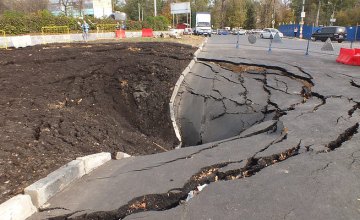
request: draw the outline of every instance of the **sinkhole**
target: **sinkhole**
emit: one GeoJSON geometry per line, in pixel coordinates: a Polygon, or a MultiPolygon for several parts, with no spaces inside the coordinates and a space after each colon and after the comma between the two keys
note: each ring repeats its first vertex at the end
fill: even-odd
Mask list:
{"type": "Polygon", "coordinates": [[[290,73],[283,69],[279,68],[251,65],[246,65],[220,61],[208,61],[199,61],[193,68],[191,72],[187,75],[180,89],[177,97],[175,101],[175,113],[179,129],[181,134],[183,146],[191,146],[203,144],[230,138],[239,135],[247,129],[256,124],[269,120],[277,120],[299,105],[304,103],[311,98],[311,89],[313,85],[310,79],[290,73]]]}

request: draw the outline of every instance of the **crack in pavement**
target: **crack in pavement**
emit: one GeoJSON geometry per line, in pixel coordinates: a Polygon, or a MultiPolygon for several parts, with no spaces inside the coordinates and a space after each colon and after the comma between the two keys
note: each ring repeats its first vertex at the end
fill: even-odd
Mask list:
{"type": "Polygon", "coordinates": [[[299,154],[300,143],[296,146],[288,149],[280,153],[264,157],[251,157],[247,159],[246,165],[237,169],[228,170],[223,172],[219,170],[219,169],[235,163],[240,163],[244,160],[226,162],[215,164],[201,168],[200,171],[195,174],[187,181],[182,188],[177,189],[179,192],[171,192],[156,194],[149,194],[137,197],[131,200],[125,205],[122,206],[117,209],[110,211],[100,211],[91,213],[87,213],[73,217],[70,217],[74,214],[68,214],[50,218],[52,220],[79,219],[104,219],[113,220],[122,219],[132,214],[141,212],[152,211],[164,211],[181,205],[183,200],[185,199],[190,191],[196,190],[197,186],[205,184],[209,184],[220,181],[229,181],[237,179],[241,179],[245,177],[249,178],[267,167],[276,163],[284,161],[299,154]]]}
{"type": "Polygon", "coordinates": [[[359,126],[359,122],[357,122],[357,123],[347,129],[342,133],[334,140],[327,144],[325,147],[328,148],[326,151],[320,151],[323,152],[328,152],[333,151],[337,148],[341,147],[343,143],[351,139],[358,131],[359,126]]]}

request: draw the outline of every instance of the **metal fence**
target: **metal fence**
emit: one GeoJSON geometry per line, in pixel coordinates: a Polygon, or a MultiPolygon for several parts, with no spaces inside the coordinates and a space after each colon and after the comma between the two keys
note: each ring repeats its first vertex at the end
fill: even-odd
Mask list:
{"type": "MultiPolygon", "coordinates": [[[[347,40],[350,41],[360,41],[360,26],[348,26],[347,28],[346,26],[347,34],[347,40]]],[[[293,37],[294,35],[294,30],[296,26],[300,31],[300,25],[296,24],[290,24],[288,25],[280,25],[279,27],[279,31],[283,33],[286,36],[293,37]]],[[[316,27],[308,25],[304,25],[303,28],[303,38],[306,39],[310,39],[312,34],[313,33],[322,27],[316,27]]]]}
{"type": "Polygon", "coordinates": [[[280,36],[275,37],[271,38],[264,38],[260,37],[260,33],[255,34],[245,35],[229,35],[225,36],[219,35],[213,35],[211,38],[211,44],[217,46],[233,48],[244,49],[248,49],[261,51],[268,52],[276,51],[276,53],[280,52],[287,52],[315,56],[326,56],[333,57],[330,59],[336,59],[336,56],[338,56],[342,48],[360,48],[360,41],[351,42],[347,41],[340,43],[336,41],[332,41],[329,39],[325,42],[313,41],[309,39],[302,39],[291,37],[286,37],[280,38],[280,36]]]}
{"type": "Polygon", "coordinates": [[[117,26],[117,24],[97,24],[96,28],[97,30],[97,39],[104,39],[108,38],[103,34],[110,32],[114,32],[114,34],[117,26]]]}
{"type": "Polygon", "coordinates": [[[61,39],[61,42],[70,42],[70,28],[67,26],[45,26],[43,27],[42,28],[42,43],[45,44],[53,42],[49,39],[49,37],[61,39]]]}
{"type": "Polygon", "coordinates": [[[42,35],[46,35],[61,34],[70,34],[70,28],[67,26],[46,26],[42,27],[42,35]]]}

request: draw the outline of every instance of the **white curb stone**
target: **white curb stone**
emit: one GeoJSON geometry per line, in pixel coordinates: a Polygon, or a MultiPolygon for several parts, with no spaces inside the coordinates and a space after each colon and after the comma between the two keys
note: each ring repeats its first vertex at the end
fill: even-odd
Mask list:
{"type": "Polygon", "coordinates": [[[0,205],[0,219],[3,220],[23,220],[29,217],[37,211],[36,207],[32,204],[30,195],[18,195],[14,197],[1,204],[0,205]]]}
{"type": "Polygon", "coordinates": [[[48,201],[48,199],[55,195],[55,194],[59,192],[75,180],[83,176],[85,173],[84,163],[82,161],[74,160],[63,166],[57,170],[51,173],[46,177],[25,188],[24,192],[31,197],[33,204],[37,207],[41,206],[48,201]]]}
{"type": "Polygon", "coordinates": [[[111,160],[111,153],[105,152],[101,152],[103,153],[99,153],[86,156],[82,157],[76,158],[76,160],[83,162],[84,166],[83,164],[85,174],[89,174],[92,171],[98,167],[111,160]]]}

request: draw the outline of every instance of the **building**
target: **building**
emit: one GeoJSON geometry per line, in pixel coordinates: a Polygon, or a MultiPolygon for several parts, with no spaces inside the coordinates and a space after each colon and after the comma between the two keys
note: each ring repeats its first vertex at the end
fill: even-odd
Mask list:
{"type": "Polygon", "coordinates": [[[65,14],[69,16],[79,17],[81,16],[88,15],[93,16],[97,18],[101,18],[110,16],[112,13],[112,0],[49,0],[49,10],[52,14],[56,15],[65,14]]]}

